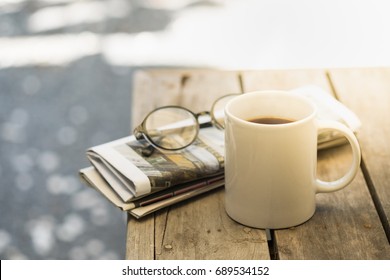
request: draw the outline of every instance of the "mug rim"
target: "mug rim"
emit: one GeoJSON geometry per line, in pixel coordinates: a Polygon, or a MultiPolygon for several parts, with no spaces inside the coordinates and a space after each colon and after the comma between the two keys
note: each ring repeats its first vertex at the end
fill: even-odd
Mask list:
{"type": "Polygon", "coordinates": [[[288,91],[276,90],[263,90],[261,91],[255,91],[244,93],[235,97],[228,101],[225,107],[225,116],[229,117],[237,122],[242,125],[245,126],[269,129],[275,129],[295,126],[308,121],[314,118],[317,113],[317,107],[311,100],[304,96],[298,95],[288,91]],[[256,96],[254,95],[261,96],[270,95],[274,95],[285,96],[289,98],[293,98],[301,101],[307,105],[311,108],[311,113],[302,118],[295,120],[291,122],[273,125],[267,124],[256,123],[245,120],[234,115],[230,111],[230,107],[238,100],[246,98],[250,98],[250,96],[256,96]]]}

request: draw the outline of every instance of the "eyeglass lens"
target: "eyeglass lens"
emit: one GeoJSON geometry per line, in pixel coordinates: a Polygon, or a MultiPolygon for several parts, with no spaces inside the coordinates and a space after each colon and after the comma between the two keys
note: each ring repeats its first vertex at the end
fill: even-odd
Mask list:
{"type": "Polygon", "coordinates": [[[150,141],[157,146],[162,148],[171,150],[183,148],[193,142],[198,132],[198,126],[196,118],[191,112],[179,107],[167,107],[158,109],[151,113],[145,121],[144,126],[148,137],[150,141]]]}

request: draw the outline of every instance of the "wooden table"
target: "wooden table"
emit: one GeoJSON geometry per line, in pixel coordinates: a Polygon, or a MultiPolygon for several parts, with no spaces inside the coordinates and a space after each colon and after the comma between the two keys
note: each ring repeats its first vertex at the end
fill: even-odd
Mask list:
{"type": "MultiPolygon", "coordinates": [[[[362,121],[362,126],[357,135],[362,148],[362,160],[361,169],[352,183],[347,188],[334,193],[317,195],[317,207],[315,215],[307,222],[302,225],[288,229],[267,231],[246,227],[235,222],[226,215],[224,207],[224,190],[220,189],[162,210],[143,219],[137,220],[129,216],[126,246],[126,258],[131,259],[325,259],[390,259],[390,136],[390,69],[385,68],[365,69],[241,71],[229,71],[190,69],[178,70],[145,70],[137,72],[134,76],[132,125],[140,123],[146,113],[156,107],[169,104],[180,104],[196,112],[210,109],[212,102],[219,96],[232,93],[269,89],[290,89],[309,84],[321,86],[355,112],[362,121]]],[[[351,159],[350,148],[347,145],[319,152],[318,167],[319,178],[330,180],[341,176],[349,165],[351,159]]]]}

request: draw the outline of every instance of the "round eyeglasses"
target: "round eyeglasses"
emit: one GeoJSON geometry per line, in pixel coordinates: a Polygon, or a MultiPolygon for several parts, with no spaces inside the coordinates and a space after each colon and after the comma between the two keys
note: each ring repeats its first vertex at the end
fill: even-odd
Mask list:
{"type": "Polygon", "coordinates": [[[220,129],[224,129],[225,125],[224,120],[224,108],[228,101],[240,94],[230,94],[218,98],[213,104],[210,112],[208,111],[201,112],[196,114],[186,108],[179,106],[167,106],[156,108],[147,115],[140,125],[137,126],[134,130],[134,134],[137,140],[145,139],[153,146],[161,149],[174,151],[185,148],[192,144],[197,138],[200,128],[209,127],[213,125],[220,129]]]}

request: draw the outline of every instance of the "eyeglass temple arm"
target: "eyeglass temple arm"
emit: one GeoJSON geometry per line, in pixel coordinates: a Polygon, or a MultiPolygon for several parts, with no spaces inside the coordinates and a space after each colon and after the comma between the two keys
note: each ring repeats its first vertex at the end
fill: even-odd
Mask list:
{"type": "Polygon", "coordinates": [[[140,125],[138,125],[133,131],[133,133],[136,139],[139,140],[144,139],[143,130],[142,124],[140,125]]]}
{"type": "MultiPolygon", "coordinates": [[[[154,152],[155,151],[155,147],[154,147],[150,144],[149,144],[142,148],[141,152],[143,156],[147,157],[151,156],[154,152]]],[[[145,139],[145,137],[143,133],[143,129],[142,124],[141,124],[134,129],[133,133],[136,139],[139,140],[145,139]]]]}

